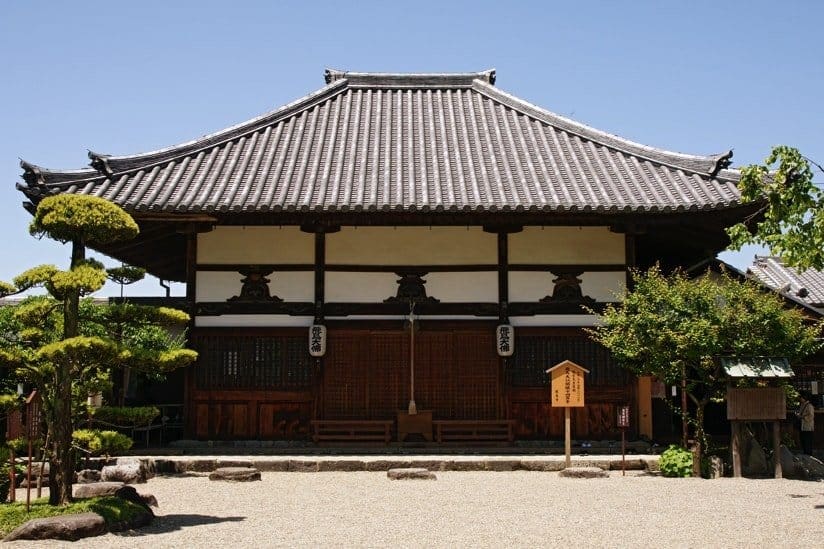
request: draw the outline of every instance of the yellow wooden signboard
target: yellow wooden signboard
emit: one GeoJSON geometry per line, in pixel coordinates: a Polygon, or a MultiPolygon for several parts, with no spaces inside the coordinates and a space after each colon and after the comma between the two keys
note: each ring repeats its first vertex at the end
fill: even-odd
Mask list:
{"type": "Polygon", "coordinates": [[[584,374],[589,372],[589,371],[569,360],[566,360],[547,370],[551,377],[551,405],[554,407],[583,407],[585,404],[584,391],[584,374]]]}

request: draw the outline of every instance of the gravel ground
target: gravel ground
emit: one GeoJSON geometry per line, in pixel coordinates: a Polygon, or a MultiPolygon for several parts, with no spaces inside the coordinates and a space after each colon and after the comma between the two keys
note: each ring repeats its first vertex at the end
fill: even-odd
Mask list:
{"type": "Polygon", "coordinates": [[[821,547],[824,542],[824,483],[767,479],[667,479],[652,475],[634,473],[622,478],[620,470],[603,479],[565,479],[554,472],[437,472],[437,481],[413,480],[390,481],[384,472],[264,473],[261,482],[231,483],[210,481],[204,476],[158,477],[138,487],[141,492],[154,494],[160,503],[157,520],[143,530],[85,539],[75,544],[64,542],[13,542],[8,547],[158,548],[217,547],[510,547],[821,547]]]}

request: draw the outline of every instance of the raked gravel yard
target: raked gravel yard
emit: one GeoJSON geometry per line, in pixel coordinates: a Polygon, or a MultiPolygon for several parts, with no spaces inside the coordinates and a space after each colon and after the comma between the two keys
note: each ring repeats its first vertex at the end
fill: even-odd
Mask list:
{"type": "Polygon", "coordinates": [[[160,504],[154,524],[139,531],[107,535],[75,542],[12,542],[7,547],[159,548],[264,547],[747,547],[824,547],[824,483],[773,479],[669,479],[645,473],[612,471],[607,479],[566,479],[553,472],[475,472],[437,471],[437,480],[388,480],[386,472],[262,473],[262,481],[243,483],[215,482],[200,474],[154,478],[137,489],[156,496],[160,504]]]}

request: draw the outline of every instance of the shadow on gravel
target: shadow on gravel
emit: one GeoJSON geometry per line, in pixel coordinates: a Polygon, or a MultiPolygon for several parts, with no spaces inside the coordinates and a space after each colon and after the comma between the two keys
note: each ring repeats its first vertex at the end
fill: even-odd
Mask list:
{"type": "Polygon", "coordinates": [[[244,521],[246,517],[237,516],[231,517],[219,517],[206,515],[192,514],[170,514],[156,517],[150,525],[140,529],[120,532],[113,534],[123,537],[134,537],[173,532],[188,527],[222,523],[223,522],[239,522],[244,521]]]}

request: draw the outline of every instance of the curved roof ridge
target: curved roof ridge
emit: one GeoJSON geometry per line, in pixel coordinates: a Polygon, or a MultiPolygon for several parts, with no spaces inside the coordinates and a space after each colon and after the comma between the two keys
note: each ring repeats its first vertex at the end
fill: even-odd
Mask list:
{"type": "Polygon", "coordinates": [[[493,68],[478,72],[444,73],[391,73],[369,72],[355,72],[345,71],[328,68],[325,72],[325,80],[328,85],[344,79],[353,87],[369,86],[369,87],[471,87],[475,80],[480,80],[494,86],[497,71],[493,68]]]}
{"type": "Polygon", "coordinates": [[[167,161],[179,156],[190,154],[205,148],[213,147],[238,138],[247,133],[254,132],[269,124],[276,122],[278,118],[292,115],[299,111],[310,107],[317,102],[345,87],[345,81],[330,84],[282,106],[272,111],[237,124],[183,143],[139,154],[120,156],[106,155],[106,160],[114,173],[121,173],[138,167],[142,167],[167,161]]]}
{"type": "Polygon", "coordinates": [[[201,136],[195,139],[174,145],[146,152],[120,156],[98,153],[89,150],[88,154],[93,168],[70,170],[48,170],[27,162],[21,161],[21,166],[25,171],[23,178],[29,184],[30,179],[37,178],[40,184],[49,183],[49,179],[59,179],[59,183],[73,183],[85,179],[92,180],[99,177],[104,179],[110,176],[169,161],[178,157],[188,155],[203,149],[214,147],[260,129],[265,126],[276,122],[278,118],[291,115],[309,107],[346,87],[344,79],[325,86],[274,110],[212,133],[201,136]],[[103,164],[105,158],[105,169],[101,169],[103,164]],[[89,177],[75,177],[82,174],[89,177]]]}
{"type": "Polygon", "coordinates": [[[736,179],[737,170],[727,170],[733,154],[731,150],[719,154],[706,156],[694,155],[655,148],[590,126],[545,109],[478,80],[473,87],[479,92],[512,108],[565,131],[576,134],[583,138],[623,152],[674,168],[716,177],[723,171],[732,179],[736,179]]]}

